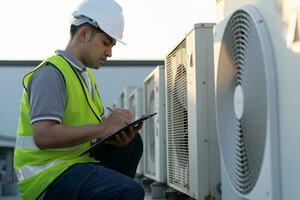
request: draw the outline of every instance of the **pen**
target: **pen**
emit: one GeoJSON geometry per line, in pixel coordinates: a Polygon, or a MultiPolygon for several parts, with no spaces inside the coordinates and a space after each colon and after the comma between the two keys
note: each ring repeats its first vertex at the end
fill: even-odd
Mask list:
{"type": "Polygon", "coordinates": [[[111,107],[107,107],[105,108],[111,112],[113,112],[113,109],[109,108],[111,107]]]}

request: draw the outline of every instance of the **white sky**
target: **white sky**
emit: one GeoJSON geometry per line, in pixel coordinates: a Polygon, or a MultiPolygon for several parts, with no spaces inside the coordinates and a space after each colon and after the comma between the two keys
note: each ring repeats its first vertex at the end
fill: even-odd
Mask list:
{"type": "MultiPolygon", "coordinates": [[[[194,23],[215,21],[215,0],[117,0],[123,9],[125,20],[125,30],[123,40],[127,45],[118,44],[113,50],[113,57],[110,59],[132,59],[136,60],[149,59],[164,59],[166,55],[184,36],[187,31],[192,27],[194,23]]],[[[0,40],[0,60],[41,60],[53,54],[56,49],[64,49],[69,38],[70,15],[72,12],[82,0],[0,0],[0,21],[1,25],[0,40]]]]}

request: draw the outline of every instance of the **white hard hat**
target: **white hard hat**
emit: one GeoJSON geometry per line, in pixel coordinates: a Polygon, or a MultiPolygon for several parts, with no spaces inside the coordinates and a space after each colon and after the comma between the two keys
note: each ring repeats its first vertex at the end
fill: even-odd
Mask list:
{"type": "Polygon", "coordinates": [[[123,35],[124,25],[124,20],[122,10],[118,3],[113,0],[86,0],[82,2],[72,14],[74,18],[73,24],[78,25],[88,21],[91,25],[97,26],[107,34],[113,38],[123,43],[121,40],[123,35]],[[85,20],[90,18],[90,21],[85,20]]]}

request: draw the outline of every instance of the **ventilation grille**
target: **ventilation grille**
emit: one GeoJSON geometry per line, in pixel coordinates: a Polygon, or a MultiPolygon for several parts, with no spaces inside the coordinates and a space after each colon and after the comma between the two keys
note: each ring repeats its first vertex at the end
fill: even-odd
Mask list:
{"type": "Polygon", "coordinates": [[[120,96],[120,108],[125,108],[125,95],[123,91],[120,96]]]}
{"type": "Polygon", "coordinates": [[[167,120],[168,150],[168,182],[178,187],[183,190],[188,191],[190,187],[189,182],[189,165],[188,124],[187,101],[187,85],[186,62],[186,40],[180,43],[174,51],[167,56],[166,61],[166,79],[167,87],[166,85],[167,99],[167,120]]]}
{"type": "Polygon", "coordinates": [[[134,120],[138,117],[136,111],[137,113],[136,109],[137,105],[136,104],[136,95],[134,94],[132,94],[129,99],[129,109],[131,112],[133,116],[132,116],[134,120]]]}
{"type": "MultiPolygon", "coordinates": [[[[226,27],[222,41],[218,63],[217,92],[217,105],[218,129],[222,154],[226,170],[230,180],[235,189],[242,194],[247,194],[254,188],[261,170],[266,140],[267,126],[267,105],[266,72],[266,63],[260,37],[257,29],[262,27],[254,23],[262,24],[262,20],[253,20],[249,13],[244,10],[237,10],[230,18],[226,27]]],[[[260,33],[268,33],[261,30],[260,33]]],[[[269,49],[270,53],[273,50],[269,49]]]]}
{"type": "MultiPolygon", "coordinates": [[[[145,121],[145,132],[144,136],[145,140],[145,155],[145,163],[146,161],[145,168],[145,172],[146,174],[151,176],[155,176],[156,172],[155,167],[155,130],[154,121],[155,117],[154,117],[145,121]]],[[[153,113],[158,111],[155,111],[155,85],[154,76],[152,76],[145,84],[145,104],[146,102],[145,109],[145,113],[153,113]]]]}

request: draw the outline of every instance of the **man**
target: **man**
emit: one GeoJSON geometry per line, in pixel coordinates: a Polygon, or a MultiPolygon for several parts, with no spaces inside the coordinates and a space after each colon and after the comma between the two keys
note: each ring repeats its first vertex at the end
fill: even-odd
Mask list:
{"type": "Polygon", "coordinates": [[[144,192],[143,187],[132,179],[135,173],[140,158],[142,154],[142,142],[138,130],[142,128],[142,123],[136,128],[132,128],[99,147],[91,156],[87,154],[78,156],[90,146],[92,140],[99,139],[129,123],[132,121],[132,114],[126,109],[115,109],[106,119],[102,120],[103,108],[93,77],[88,68],[98,69],[112,54],[112,48],[116,42],[121,40],[124,26],[123,16],[121,7],[113,0],[86,0],[77,8],[73,14],[74,19],[71,26],[71,37],[64,51],[58,50],[55,55],[45,60],[34,70],[26,75],[23,80],[24,91],[20,107],[20,113],[14,163],[19,181],[18,185],[20,194],[23,199],[115,199],[144,199],[144,192]]]}

